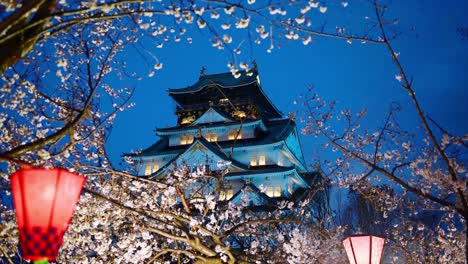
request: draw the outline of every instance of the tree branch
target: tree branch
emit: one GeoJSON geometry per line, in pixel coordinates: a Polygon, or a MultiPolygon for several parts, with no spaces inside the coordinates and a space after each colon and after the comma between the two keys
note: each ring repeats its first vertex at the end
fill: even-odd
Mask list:
{"type": "Polygon", "coordinates": [[[183,254],[187,255],[192,256],[203,261],[203,262],[207,262],[207,259],[201,256],[195,254],[187,250],[175,249],[166,248],[149,261],[148,260],[147,264],[153,263],[160,257],[166,254],[170,253],[183,254]]]}
{"type": "MultiPolygon", "coordinates": [[[[380,12],[380,6],[375,0],[374,2],[375,12],[383,38],[383,40],[397,68],[402,76],[404,83],[403,87],[409,94],[417,111],[418,116],[427,134],[431,140],[436,149],[439,154],[443,159],[446,165],[452,181],[456,182],[458,179],[457,175],[448,157],[439,144],[433,132],[428,123],[416,97],[414,90],[412,88],[412,81],[410,82],[391,45],[389,40],[387,38],[385,30],[380,12]]],[[[464,191],[457,187],[457,192],[460,199],[464,208],[464,215],[466,216],[468,212],[468,203],[464,194],[464,191]]]]}
{"type": "Polygon", "coordinates": [[[11,259],[6,250],[5,250],[1,244],[0,245],[0,251],[7,260],[9,264],[14,264],[13,260],[11,259]]]}
{"type": "Polygon", "coordinates": [[[240,224],[237,224],[231,228],[224,232],[223,239],[227,237],[233,233],[239,228],[245,225],[261,223],[286,223],[284,222],[291,223],[295,223],[299,224],[303,222],[302,221],[293,219],[258,219],[256,220],[251,220],[239,223],[240,224]]]}

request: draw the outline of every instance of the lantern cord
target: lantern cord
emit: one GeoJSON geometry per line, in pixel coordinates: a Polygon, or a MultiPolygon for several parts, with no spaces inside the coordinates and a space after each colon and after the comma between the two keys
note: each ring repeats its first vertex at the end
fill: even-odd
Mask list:
{"type": "Polygon", "coordinates": [[[10,264],[14,264],[14,263],[10,257],[7,253],[6,251],[2,246],[1,244],[0,246],[0,250],[5,257],[8,261],[10,264]]]}

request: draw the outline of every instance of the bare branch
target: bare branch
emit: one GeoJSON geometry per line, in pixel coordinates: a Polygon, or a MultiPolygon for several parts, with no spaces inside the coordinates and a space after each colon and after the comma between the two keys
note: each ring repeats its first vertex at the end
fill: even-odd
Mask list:
{"type": "MultiPolygon", "coordinates": [[[[408,92],[412,100],[417,112],[418,116],[420,120],[423,125],[424,129],[431,140],[434,146],[444,161],[453,182],[456,182],[458,179],[457,175],[447,155],[438,142],[432,130],[429,126],[415,93],[412,87],[412,81],[409,80],[390,42],[387,38],[386,33],[382,19],[381,14],[381,9],[379,4],[375,0],[374,2],[375,12],[383,38],[383,40],[395,64],[402,77],[404,84],[402,87],[408,92]]],[[[464,215],[468,215],[468,203],[463,190],[457,187],[457,192],[460,199],[463,205],[465,211],[464,215]]]]}

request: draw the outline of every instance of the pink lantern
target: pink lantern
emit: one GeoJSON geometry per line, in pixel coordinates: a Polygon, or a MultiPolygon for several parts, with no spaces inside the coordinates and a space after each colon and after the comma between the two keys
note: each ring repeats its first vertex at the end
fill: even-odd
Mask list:
{"type": "Polygon", "coordinates": [[[10,178],[14,204],[20,239],[20,243],[23,253],[24,259],[36,261],[41,260],[55,261],[60,246],[63,240],[63,236],[67,229],[70,222],[83,186],[85,182],[85,177],[75,174],[63,169],[28,168],[16,171],[10,178]]]}
{"type": "Polygon", "coordinates": [[[343,240],[343,244],[347,253],[350,264],[379,264],[381,259],[385,242],[385,238],[369,235],[353,235],[343,240]]]}

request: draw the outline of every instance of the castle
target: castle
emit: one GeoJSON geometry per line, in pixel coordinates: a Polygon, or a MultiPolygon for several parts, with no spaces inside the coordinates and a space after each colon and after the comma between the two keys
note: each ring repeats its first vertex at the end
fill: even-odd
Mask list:
{"type": "Polygon", "coordinates": [[[308,172],[299,141],[297,129],[293,116],[285,117],[268,98],[262,88],[257,70],[255,69],[248,72],[244,71],[238,76],[228,73],[205,75],[203,70],[197,82],[185,88],[169,89],[168,93],[176,103],[177,126],[163,128],[157,128],[155,132],[159,139],[156,143],[138,153],[129,155],[138,165],[139,175],[153,179],[162,178],[170,170],[180,165],[197,166],[202,164],[211,171],[228,170],[223,177],[218,200],[239,203],[243,195],[247,195],[252,206],[263,206],[286,200],[298,200],[317,183],[318,173],[308,172]]]}

